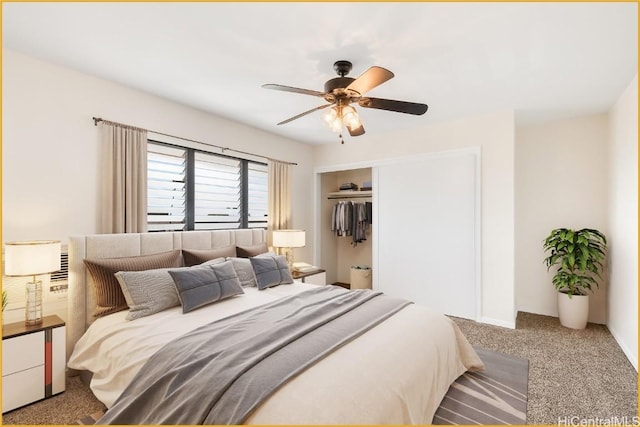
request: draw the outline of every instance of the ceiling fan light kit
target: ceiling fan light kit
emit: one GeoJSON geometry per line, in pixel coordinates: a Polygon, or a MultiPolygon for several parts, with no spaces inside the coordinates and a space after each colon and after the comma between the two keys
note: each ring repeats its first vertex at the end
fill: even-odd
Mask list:
{"type": "Polygon", "coordinates": [[[334,69],[339,77],[328,80],[324,85],[324,92],[317,91],[275,84],[265,84],[262,88],[309,95],[323,98],[328,103],[304,112],[278,123],[278,125],[285,124],[316,111],[331,107],[321,118],[334,132],[339,132],[342,140],[341,131],[345,126],[351,136],[359,136],[366,133],[356,110],[351,104],[357,104],[362,107],[398,112],[407,114],[420,115],[424,114],[428,108],[426,104],[367,97],[362,96],[370,90],[393,78],[394,74],[389,70],[376,66],[371,67],[356,79],[345,76],[352,70],[352,63],[345,60],[339,60],[334,63],[334,69]]]}
{"type": "Polygon", "coordinates": [[[357,112],[354,107],[348,105],[344,106],[340,104],[330,108],[327,112],[323,114],[322,118],[326,125],[333,131],[337,133],[341,132],[343,127],[345,126],[349,129],[355,129],[361,126],[360,119],[357,112]]]}

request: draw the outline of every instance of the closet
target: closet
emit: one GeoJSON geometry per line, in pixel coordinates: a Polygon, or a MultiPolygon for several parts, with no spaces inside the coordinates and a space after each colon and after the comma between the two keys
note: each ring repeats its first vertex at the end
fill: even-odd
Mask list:
{"type": "Polygon", "coordinates": [[[348,204],[355,205],[360,208],[366,203],[372,203],[372,191],[361,191],[363,184],[372,182],[372,168],[367,168],[321,173],[321,199],[320,218],[322,247],[321,248],[321,266],[327,271],[327,283],[341,283],[346,284],[350,283],[351,266],[366,266],[371,267],[372,261],[371,225],[367,226],[364,232],[364,238],[354,242],[354,237],[352,233],[348,235],[332,229],[335,222],[335,206],[348,204]],[[358,189],[353,191],[340,191],[340,186],[347,183],[357,184],[358,189]]]}
{"type": "Polygon", "coordinates": [[[481,251],[481,154],[478,147],[462,149],[375,161],[346,170],[332,170],[328,167],[316,169],[317,208],[315,261],[327,271],[327,283],[350,283],[352,266],[362,265],[371,267],[372,288],[391,295],[407,299],[447,314],[470,319],[478,319],[482,310],[480,255],[481,251]],[[333,208],[340,200],[357,202],[372,201],[373,221],[366,234],[366,240],[354,246],[350,236],[338,236],[331,230],[333,208]],[[372,182],[372,192],[363,194],[359,192],[336,193],[343,183],[355,183],[360,187],[365,182],[372,182]]]}
{"type": "Polygon", "coordinates": [[[374,253],[374,281],[377,290],[413,301],[449,315],[470,319],[477,319],[480,308],[480,231],[479,152],[461,151],[430,155],[376,167],[374,180],[378,202],[376,220],[377,225],[374,229],[378,249],[374,253]]]}

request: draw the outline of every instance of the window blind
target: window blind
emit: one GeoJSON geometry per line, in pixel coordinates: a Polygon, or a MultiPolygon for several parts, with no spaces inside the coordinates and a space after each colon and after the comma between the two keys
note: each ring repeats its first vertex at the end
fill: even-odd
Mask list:
{"type": "Polygon", "coordinates": [[[148,144],[148,227],[148,231],[181,231],[186,229],[186,149],[155,144],[148,144]]]}
{"type": "Polygon", "coordinates": [[[237,159],[222,157],[196,151],[195,155],[194,174],[195,193],[194,202],[194,229],[199,230],[241,228],[241,162],[237,159]]]}
{"type": "Polygon", "coordinates": [[[268,210],[268,166],[264,164],[249,162],[248,167],[248,228],[267,228],[268,210]]]}

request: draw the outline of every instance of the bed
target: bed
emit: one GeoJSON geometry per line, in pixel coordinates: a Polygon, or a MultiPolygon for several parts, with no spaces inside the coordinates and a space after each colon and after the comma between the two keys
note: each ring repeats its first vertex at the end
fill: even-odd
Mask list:
{"type": "MultiPolygon", "coordinates": [[[[335,349],[280,385],[275,392],[267,396],[242,422],[249,424],[430,424],[434,413],[452,382],[465,371],[483,369],[482,362],[453,321],[422,306],[408,303],[379,323],[335,349]]],[[[72,372],[89,372],[91,376],[90,386],[94,395],[111,409],[122,392],[131,387],[143,371],[147,360],[158,355],[174,340],[221,319],[227,320],[240,313],[318,291],[318,286],[296,282],[259,290],[255,287],[243,287],[243,293],[183,314],[181,306],[173,307],[133,320],[127,320],[127,309],[95,318],[96,298],[91,277],[82,261],[86,258],[93,259],[140,256],[174,250],[203,250],[235,245],[248,247],[266,242],[265,230],[220,230],[164,233],[97,235],[72,237],[69,243],[70,297],[67,341],[69,358],[68,366],[72,372]]],[[[354,292],[328,286],[333,294],[343,292],[350,295],[354,292]]],[[[170,407],[172,401],[162,401],[157,404],[170,407]]]]}

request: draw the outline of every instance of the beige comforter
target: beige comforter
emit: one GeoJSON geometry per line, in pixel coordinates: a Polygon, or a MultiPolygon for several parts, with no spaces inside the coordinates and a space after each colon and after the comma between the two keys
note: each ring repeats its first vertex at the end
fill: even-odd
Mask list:
{"type": "MultiPolygon", "coordinates": [[[[466,370],[482,368],[482,363],[457,327],[449,318],[413,303],[350,343],[334,352],[282,387],[247,420],[248,424],[430,424],[435,411],[451,383],[466,370]]],[[[259,291],[254,288],[245,288],[246,294],[184,314],[179,307],[132,321],[125,320],[126,311],[98,319],[78,342],[69,362],[69,368],[94,372],[91,387],[95,395],[109,408],[128,383],[151,355],[167,342],[197,327],[239,311],[308,289],[311,285],[298,283],[259,291]]]]}

